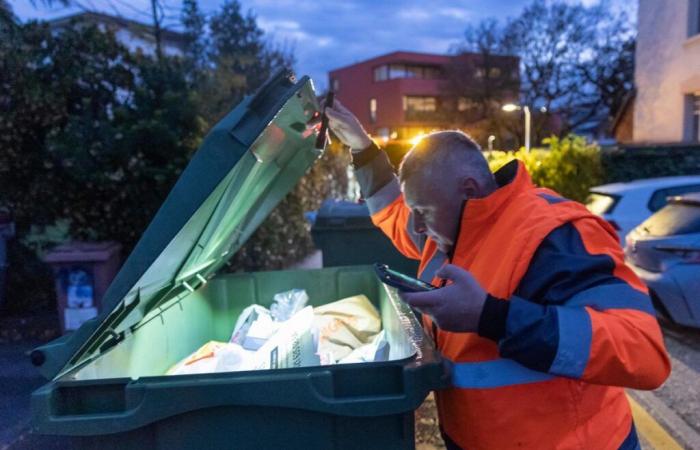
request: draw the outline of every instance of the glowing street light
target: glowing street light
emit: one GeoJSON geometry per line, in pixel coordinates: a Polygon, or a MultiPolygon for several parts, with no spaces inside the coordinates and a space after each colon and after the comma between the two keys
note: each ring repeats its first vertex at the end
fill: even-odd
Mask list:
{"type": "Polygon", "coordinates": [[[488,138],[488,149],[489,151],[493,151],[493,144],[496,138],[496,136],[494,135],[490,135],[488,138]]]}
{"type": "Polygon", "coordinates": [[[529,107],[527,105],[523,106],[518,105],[511,103],[502,106],[502,110],[506,112],[512,112],[520,110],[523,110],[525,118],[525,145],[526,153],[530,153],[530,143],[531,121],[531,116],[529,107]]]}

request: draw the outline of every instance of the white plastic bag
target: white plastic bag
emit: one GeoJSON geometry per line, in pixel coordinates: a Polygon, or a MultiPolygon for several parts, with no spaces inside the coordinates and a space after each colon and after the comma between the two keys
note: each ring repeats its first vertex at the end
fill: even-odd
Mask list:
{"type": "Polygon", "coordinates": [[[298,312],[304,308],[309,299],[309,298],[305,290],[301,289],[294,289],[276,294],[273,298],[273,303],[270,308],[270,313],[275,321],[283,322],[288,320],[298,312]]]}
{"type": "Polygon", "coordinates": [[[380,333],[375,336],[371,343],[367,344],[355,349],[347,356],[339,361],[339,363],[354,363],[371,362],[386,361],[389,359],[390,345],[386,338],[386,333],[383,329],[380,333]]]}
{"type": "Polygon", "coordinates": [[[254,370],[302,367],[321,365],[315,349],[311,331],[314,318],[312,306],[307,306],[281,325],[279,329],[255,354],[253,366],[254,370]]]}
{"type": "Polygon", "coordinates": [[[277,331],[279,324],[274,322],[270,312],[268,309],[258,305],[251,305],[243,310],[236,323],[231,337],[229,342],[238,344],[248,350],[257,350],[277,331]]]}

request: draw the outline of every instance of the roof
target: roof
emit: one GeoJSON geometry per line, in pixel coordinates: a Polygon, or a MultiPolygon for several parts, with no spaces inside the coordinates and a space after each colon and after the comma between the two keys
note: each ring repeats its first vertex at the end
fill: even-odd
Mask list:
{"type": "Polygon", "coordinates": [[[653,189],[680,186],[688,184],[700,184],[700,175],[698,176],[680,176],[662,177],[646,179],[641,179],[628,182],[622,182],[603,185],[594,187],[590,189],[593,192],[597,192],[611,194],[615,194],[644,189],[653,189]]]}
{"type": "Polygon", "coordinates": [[[333,72],[368,63],[375,62],[404,62],[402,63],[411,62],[422,64],[446,64],[450,59],[449,55],[425,53],[409,51],[396,51],[384,54],[373,57],[344,66],[332,69],[328,72],[333,72]]]}
{"type": "MultiPolygon", "coordinates": [[[[109,23],[128,29],[142,33],[151,34],[154,26],[122,17],[109,15],[101,12],[85,11],[49,20],[49,24],[51,28],[59,28],[71,25],[72,23],[81,21],[97,23],[109,23]]],[[[167,29],[161,29],[161,35],[164,40],[180,44],[184,43],[185,37],[183,33],[167,29]]]]}

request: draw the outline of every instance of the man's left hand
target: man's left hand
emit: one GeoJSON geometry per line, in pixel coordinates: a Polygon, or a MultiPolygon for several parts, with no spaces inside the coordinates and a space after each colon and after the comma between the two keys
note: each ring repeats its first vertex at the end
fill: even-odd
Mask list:
{"type": "Polygon", "coordinates": [[[469,272],[455,265],[449,264],[441,268],[437,273],[438,277],[451,281],[447,286],[427,292],[399,292],[400,297],[408,304],[422,313],[428,314],[441,330],[456,332],[476,332],[483,307],[487,296],[486,292],[469,272]]]}

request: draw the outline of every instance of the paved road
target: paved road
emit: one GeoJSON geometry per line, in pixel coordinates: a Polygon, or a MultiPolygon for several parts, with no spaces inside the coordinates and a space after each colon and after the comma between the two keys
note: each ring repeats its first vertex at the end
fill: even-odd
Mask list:
{"type": "Polygon", "coordinates": [[[654,392],[662,401],[674,411],[691,427],[700,434],[700,330],[683,329],[664,322],[665,343],[672,360],[672,373],[666,383],[659,389],[654,392]]]}
{"type": "Polygon", "coordinates": [[[35,342],[21,342],[23,343],[0,344],[0,425],[0,449],[4,449],[16,439],[27,426],[29,422],[29,393],[43,384],[43,380],[24,354],[39,344],[35,342]]]}

